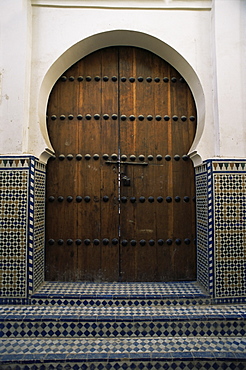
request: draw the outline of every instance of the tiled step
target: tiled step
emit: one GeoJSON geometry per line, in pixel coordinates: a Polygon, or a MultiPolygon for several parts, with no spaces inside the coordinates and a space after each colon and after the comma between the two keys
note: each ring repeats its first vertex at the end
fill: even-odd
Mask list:
{"type": "Polygon", "coordinates": [[[70,339],[66,338],[56,339],[18,339],[14,338],[1,340],[0,361],[2,370],[17,369],[34,370],[55,369],[64,370],[70,369],[74,370],[83,369],[106,370],[110,369],[114,370],[139,369],[143,370],[152,369],[174,369],[178,370],[205,369],[226,369],[241,370],[245,369],[246,363],[246,339],[234,337],[226,338],[205,338],[165,338],[99,339],[70,339]]]}
{"type": "Polygon", "coordinates": [[[159,283],[68,283],[46,282],[32,297],[30,305],[25,306],[13,305],[0,306],[0,370],[7,370],[133,370],[161,369],[190,370],[195,369],[216,370],[220,369],[239,370],[246,369],[246,323],[246,308],[245,304],[212,305],[210,298],[197,282],[159,283]]]}
{"type": "Polygon", "coordinates": [[[197,282],[193,282],[155,283],[91,283],[77,282],[73,283],[45,282],[42,287],[33,294],[31,300],[31,304],[36,305],[57,305],[78,306],[111,307],[115,306],[120,307],[126,307],[141,306],[145,307],[158,306],[182,306],[210,304],[211,300],[209,296],[201,286],[197,282]]]}
{"type": "Polygon", "coordinates": [[[103,338],[166,337],[212,337],[219,336],[223,337],[236,336],[241,337],[246,335],[246,306],[242,304],[240,305],[231,305],[185,306],[130,307],[81,307],[59,306],[4,306],[0,307],[0,336],[6,338],[10,337],[29,338],[41,337],[42,338],[103,338]]]}

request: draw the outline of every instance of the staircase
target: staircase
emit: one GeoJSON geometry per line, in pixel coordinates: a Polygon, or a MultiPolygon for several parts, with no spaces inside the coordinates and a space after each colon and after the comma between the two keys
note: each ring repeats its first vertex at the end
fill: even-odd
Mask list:
{"type": "Polygon", "coordinates": [[[246,369],[246,305],[212,305],[209,297],[196,282],[166,283],[68,283],[46,282],[32,297],[29,306],[9,305],[0,306],[0,333],[1,338],[0,353],[0,369],[7,370],[42,370],[67,370],[92,369],[99,370],[110,369],[114,370],[139,369],[180,369],[184,370],[197,369],[246,369]]]}

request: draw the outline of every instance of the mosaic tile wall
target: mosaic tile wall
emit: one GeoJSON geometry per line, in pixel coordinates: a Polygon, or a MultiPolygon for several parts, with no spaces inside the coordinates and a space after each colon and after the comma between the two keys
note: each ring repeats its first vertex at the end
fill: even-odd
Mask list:
{"type": "MultiPolygon", "coordinates": [[[[236,303],[244,300],[246,296],[246,191],[246,161],[213,161],[212,164],[214,190],[213,194],[214,200],[214,263],[215,298],[226,297],[243,297],[240,299],[235,299],[236,303]]],[[[218,302],[223,302],[223,300],[218,300],[218,302]]]]}
{"type": "Polygon", "coordinates": [[[45,165],[36,161],[35,166],[35,186],[34,184],[35,193],[34,222],[35,228],[34,235],[33,272],[33,292],[43,283],[44,279],[44,255],[45,221],[45,182],[46,178],[45,171],[45,165]]]}
{"type": "Polygon", "coordinates": [[[35,289],[43,283],[44,279],[44,233],[45,211],[45,166],[37,161],[34,157],[29,156],[17,157],[0,157],[0,303],[27,303],[28,299],[35,289]]]}
{"type": "Polygon", "coordinates": [[[209,292],[209,268],[208,263],[209,259],[208,254],[208,201],[207,167],[206,164],[205,164],[196,168],[196,203],[197,225],[197,279],[204,287],[209,292]]]}
{"type": "Polygon", "coordinates": [[[0,161],[0,284],[1,288],[0,293],[0,298],[9,297],[9,303],[14,302],[22,302],[26,296],[27,292],[26,260],[27,256],[27,229],[28,207],[29,177],[29,170],[30,162],[29,158],[1,158],[0,161]]]}

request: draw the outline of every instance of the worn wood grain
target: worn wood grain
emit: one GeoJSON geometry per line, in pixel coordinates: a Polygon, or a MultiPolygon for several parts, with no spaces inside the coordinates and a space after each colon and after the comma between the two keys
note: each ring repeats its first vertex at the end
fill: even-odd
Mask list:
{"type": "Polygon", "coordinates": [[[196,248],[194,243],[195,235],[194,170],[190,159],[183,159],[190,149],[196,130],[196,109],[189,87],[176,70],[161,58],[145,50],[131,47],[113,47],[100,50],[82,59],[65,72],[66,81],[58,80],[51,93],[47,110],[49,135],[57,157],[49,161],[47,169],[46,246],[46,280],[76,281],[83,280],[98,281],[159,281],[192,280],[196,278],[196,248]],[[123,177],[129,178],[130,186],[126,186],[123,177]],[[134,165],[129,163],[141,163],[141,159],[146,165],[134,165]],[[63,202],[58,201],[58,196],[63,196],[63,202]],[[53,202],[48,201],[50,196],[55,197],[53,202]],[[74,155],[71,160],[66,157],[70,154],[74,155]],[[82,155],[82,159],[76,159],[77,154],[82,155]],[[82,197],[82,201],[76,201],[77,196],[82,197]],[[67,201],[68,196],[73,198],[71,202],[67,201]],[[64,161],[58,158],[64,154],[64,161]],[[113,153],[116,157],[111,164],[113,153]],[[135,156],[135,161],[131,161],[131,156],[135,156]],[[194,116],[195,120],[190,120],[190,116],[194,116]],[[58,240],[64,241],[59,245],[58,240]]]}

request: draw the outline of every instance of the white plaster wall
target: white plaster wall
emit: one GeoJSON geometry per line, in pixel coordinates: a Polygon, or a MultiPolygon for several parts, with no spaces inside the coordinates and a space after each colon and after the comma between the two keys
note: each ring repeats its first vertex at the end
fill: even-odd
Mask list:
{"type": "Polygon", "coordinates": [[[31,13],[31,5],[29,0],[0,0],[0,154],[11,154],[26,153],[28,150],[28,135],[29,113],[30,80],[31,68],[31,39],[32,35],[31,28],[32,24],[31,13]]]}
{"type": "Polygon", "coordinates": [[[217,140],[215,154],[217,156],[235,158],[233,157],[244,158],[246,154],[246,51],[246,0],[214,0],[212,19],[213,35],[213,47],[214,73],[213,77],[214,89],[214,118],[216,129],[217,140]]]}
{"type": "Polygon", "coordinates": [[[52,149],[50,145],[45,127],[45,109],[49,93],[58,76],[80,58],[98,48],[118,44],[125,44],[145,47],[155,52],[173,64],[183,75],[190,85],[196,100],[198,110],[199,130],[191,152],[198,152],[203,160],[217,156],[226,157],[245,157],[245,103],[246,99],[245,84],[246,39],[245,34],[246,13],[244,0],[212,0],[212,10],[207,0],[196,1],[166,0],[145,1],[129,0],[119,2],[115,1],[57,0],[32,0],[32,10],[30,0],[0,0],[1,10],[1,48],[2,98],[0,106],[0,133],[3,142],[0,149],[3,154],[12,153],[28,152],[39,157],[45,148],[52,149]]]}
{"type": "MultiPolygon", "coordinates": [[[[67,50],[73,45],[95,34],[117,30],[125,30],[148,34],[160,40],[169,45],[185,58],[198,75],[205,93],[207,92],[206,107],[206,131],[213,131],[211,91],[212,87],[210,39],[211,29],[211,10],[155,9],[117,9],[109,8],[105,9],[93,8],[61,8],[33,7],[33,55],[32,98],[31,105],[34,109],[32,113],[33,129],[31,133],[31,143],[38,145],[37,129],[34,125],[37,121],[37,113],[35,109],[36,102],[34,100],[37,96],[44,77],[51,65],[67,50]]],[[[213,152],[213,139],[201,145],[199,150],[213,152]]],[[[86,53],[100,47],[99,45],[89,45],[88,50],[84,50],[82,45],[80,58],[86,53]]],[[[131,45],[133,41],[130,37],[122,43],[131,45]]],[[[113,42],[121,44],[123,39],[119,38],[113,42]]],[[[39,112],[39,119],[43,120],[41,111],[39,112]]],[[[167,61],[170,55],[163,55],[167,61]]],[[[64,71],[69,65],[64,64],[64,71]]],[[[187,80],[188,75],[182,73],[187,80]]],[[[60,71],[56,78],[63,72],[60,71]]],[[[107,43],[100,46],[107,46],[107,43]]],[[[178,69],[178,65],[173,65],[178,69]]],[[[199,112],[203,117],[203,112],[199,112]]]]}

